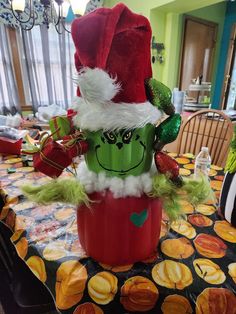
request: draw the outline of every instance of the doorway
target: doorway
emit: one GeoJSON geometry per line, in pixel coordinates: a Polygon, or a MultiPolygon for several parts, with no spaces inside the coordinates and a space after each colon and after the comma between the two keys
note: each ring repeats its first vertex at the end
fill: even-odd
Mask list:
{"type": "Polygon", "coordinates": [[[224,80],[224,84],[222,92],[222,109],[226,109],[229,110],[231,109],[236,110],[236,24],[234,24],[232,28],[229,47],[228,50],[227,60],[226,63],[224,80]]]}
{"type": "Polygon", "coordinates": [[[189,85],[193,83],[193,79],[200,77],[203,82],[211,82],[212,78],[212,72],[214,57],[215,47],[217,32],[218,24],[190,16],[184,16],[184,28],[182,44],[182,53],[180,70],[179,81],[179,86],[180,90],[188,91],[189,85]]]}

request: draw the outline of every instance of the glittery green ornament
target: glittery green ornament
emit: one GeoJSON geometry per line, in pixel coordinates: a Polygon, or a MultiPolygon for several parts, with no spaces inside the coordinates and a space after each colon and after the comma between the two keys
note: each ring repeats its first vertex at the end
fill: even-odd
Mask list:
{"type": "Polygon", "coordinates": [[[171,91],[167,86],[153,78],[148,78],[150,79],[145,80],[145,85],[147,97],[150,102],[155,106],[162,110],[168,115],[172,115],[175,113],[175,109],[173,105],[171,103],[171,99],[172,95],[171,91]]]}
{"type": "Polygon", "coordinates": [[[181,118],[180,114],[174,114],[161,123],[156,129],[156,139],[157,139],[154,145],[154,149],[156,150],[160,150],[164,145],[172,142],[177,138],[181,124],[181,118]]]}

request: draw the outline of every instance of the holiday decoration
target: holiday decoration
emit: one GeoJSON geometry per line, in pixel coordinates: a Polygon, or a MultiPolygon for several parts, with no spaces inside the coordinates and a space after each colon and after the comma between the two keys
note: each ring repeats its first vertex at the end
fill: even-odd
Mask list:
{"type": "Polygon", "coordinates": [[[90,148],[85,157],[89,170],[93,171],[97,173],[104,171],[109,176],[117,176],[121,178],[124,178],[130,175],[137,176],[145,172],[149,171],[152,162],[153,156],[152,146],[155,138],[155,127],[148,123],[145,127],[129,130],[111,131],[104,132],[101,130],[94,132],[87,132],[86,137],[90,148]]]}
{"type": "Polygon", "coordinates": [[[165,144],[169,143],[175,140],[176,139],[179,132],[180,127],[181,123],[181,116],[178,114],[174,114],[165,120],[157,127],[155,132],[156,136],[156,140],[154,144],[154,149],[157,150],[161,150],[165,144]]]}
{"type": "Polygon", "coordinates": [[[172,95],[171,91],[168,87],[152,78],[145,80],[145,83],[147,96],[150,102],[154,105],[161,109],[168,115],[172,115],[175,113],[175,109],[173,105],[172,103],[171,105],[171,99],[172,95]]]}
{"type": "MultiPolygon", "coordinates": [[[[46,132],[43,132],[40,136],[39,141],[39,145],[35,145],[29,137],[26,137],[25,139],[27,143],[22,151],[23,154],[28,155],[33,155],[33,165],[35,169],[39,171],[52,178],[59,177],[65,168],[69,166],[72,162],[71,149],[73,149],[75,145],[64,146],[57,142],[52,139],[56,132],[55,132],[50,135],[46,132]]],[[[75,141],[75,139],[72,140],[75,141]]]]}
{"type": "Polygon", "coordinates": [[[78,153],[85,153],[85,160],[80,163],[77,169],[77,180],[67,181],[66,185],[59,179],[47,185],[39,187],[23,187],[28,197],[42,203],[57,201],[69,202],[78,205],[78,231],[81,244],[90,256],[103,263],[113,265],[127,264],[142,260],[152,255],[157,247],[161,226],[162,206],[171,220],[177,219],[181,214],[180,198],[184,197],[195,204],[209,196],[209,183],[203,179],[198,181],[182,180],[179,174],[178,163],[160,151],[164,145],[176,139],[181,123],[181,117],[174,113],[174,108],[171,103],[171,92],[166,86],[152,78],[150,54],[151,29],[148,20],[143,16],[133,13],[124,4],[119,4],[112,9],[102,8],[74,21],[72,25],[72,36],[76,47],[75,62],[78,73],[77,81],[78,87],[76,100],[73,106],[73,126],[82,132],[83,137],[79,139],[65,137],[62,144],[67,147],[79,140],[80,149],[78,153]],[[157,167],[152,167],[153,155],[157,167]],[[164,121],[164,113],[170,116],[164,121]]]}
{"type": "Polygon", "coordinates": [[[56,116],[49,120],[49,123],[50,129],[53,134],[53,139],[56,140],[58,140],[64,138],[62,137],[72,133],[73,133],[73,129],[72,122],[71,120],[73,115],[70,114],[69,116],[56,116]]]}
{"type": "Polygon", "coordinates": [[[33,155],[33,165],[35,169],[39,171],[52,178],[59,177],[65,168],[67,168],[72,162],[74,157],[80,156],[88,151],[88,142],[84,139],[84,135],[80,131],[76,131],[70,135],[64,136],[62,141],[58,142],[53,140],[53,136],[54,137],[58,130],[54,130],[56,131],[50,134],[50,135],[46,132],[41,133],[39,140],[39,145],[35,145],[32,139],[26,136],[25,139],[27,143],[24,147],[21,152],[26,155],[33,155]]]}
{"type": "Polygon", "coordinates": [[[233,138],[231,142],[230,149],[227,159],[226,164],[225,170],[226,172],[221,192],[220,201],[220,210],[224,218],[229,222],[235,227],[236,227],[236,176],[236,126],[235,126],[233,138]]]}
{"type": "Polygon", "coordinates": [[[229,172],[229,173],[233,173],[236,172],[236,125],[234,128],[234,133],[233,138],[230,145],[230,149],[226,163],[226,165],[225,170],[229,172]]]}
{"type": "Polygon", "coordinates": [[[25,186],[24,190],[27,190],[27,194],[30,198],[31,195],[37,203],[46,204],[52,202],[57,202],[61,201],[66,203],[70,203],[76,205],[84,204],[89,206],[89,200],[84,187],[77,180],[73,179],[64,179],[52,181],[46,185],[47,188],[45,189],[40,186],[38,187],[25,186]]]}
{"type": "Polygon", "coordinates": [[[156,166],[160,173],[163,173],[169,176],[170,179],[176,179],[179,175],[179,166],[177,162],[174,159],[167,155],[161,152],[157,152],[155,155],[155,162],[156,166]]]}
{"type": "Polygon", "coordinates": [[[63,146],[53,141],[49,138],[44,141],[44,142],[41,148],[38,153],[34,154],[33,159],[33,164],[36,170],[37,170],[53,178],[54,177],[59,177],[63,170],[71,164],[72,160],[71,160],[63,146]]]}
{"type": "Polygon", "coordinates": [[[62,143],[64,147],[68,153],[69,157],[72,159],[77,156],[79,156],[85,154],[88,150],[89,148],[88,141],[87,141],[82,133],[78,131],[76,131],[76,132],[68,136],[64,136],[63,138],[63,142],[62,143]]]}
{"type": "Polygon", "coordinates": [[[79,208],[77,221],[81,244],[89,255],[94,257],[98,261],[111,265],[122,264],[127,264],[144,259],[151,254],[149,252],[155,252],[157,243],[156,239],[156,235],[160,233],[160,222],[162,214],[162,205],[160,199],[156,198],[151,198],[146,195],[139,197],[122,197],[116,199],[110,191],[90,194],[89,199],[94,202],[92,206],[93,210],[89,212],[87,207],[83,205],[79,208]],[[140,245],[142,245],[142,249],[140,251],[140,245]]]}

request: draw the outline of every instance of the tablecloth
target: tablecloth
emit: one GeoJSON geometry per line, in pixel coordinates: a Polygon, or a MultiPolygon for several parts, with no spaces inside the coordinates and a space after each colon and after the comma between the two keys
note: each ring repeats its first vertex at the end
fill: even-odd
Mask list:
{"type": "MultiPolygon", "coordinates": [[[[7,156],[2,158],[0,165],[0,179],[3,187],[9,196],[8,203],[0,212],[0,219],[15,231],[11,239],[15,246],[19,255],[33,272],[47,287],[54,297],[58,308],[61,313],[110,313],[159,313],[170,314],[195,313],[214,314],[236,314],[236,229],[220,217],[217,211],[217,206],[211,203],[201,204],[195,208],[191,204],[184,201],[182,205],[187,218],[171,224],[163,213],[162,227],[159,244],[156,253],[147,260],[130,265],[112,267],[108,265],[100,264],[87,256],[81,246],[78,238],[75,207],[58,203],[47,206],[40,206],[25,199],[21,194],[19,186],[28,182],[42,184],[51,180],[30,167],[24,167],[20,158],[13,156],[7,156]],[[17,172],[10,174],[6,173],[9,167],[15,167],[17,172]]],[[[180,172],[184,177],[193,174],[194,162],[193,155],[187,154],[180,156],[172,154],[181,166],[180,172]]],[[[218,199],[224,176],[222,168],[215,166],[211,166],[210,175],[211,185],[218,199]]]]}

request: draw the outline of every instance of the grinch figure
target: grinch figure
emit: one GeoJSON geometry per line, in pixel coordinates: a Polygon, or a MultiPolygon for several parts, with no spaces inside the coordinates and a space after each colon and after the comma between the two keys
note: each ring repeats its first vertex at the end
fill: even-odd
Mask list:
{"type": "Polygon", "coordinates": [[[77,81],[78,87],[77,98],[72,108],[76,113],[73,118],[73,125],[81,131],[88,144],[85,160],[79,164],[76,179],[57,179],[44,186],[36,187],[23,187],[26,195],[37,202],[44,203],[56,201],[68,202],[78,206],[78,232],[80,241],[87,254],[99,261],[111,265],[119,265],[131,263],[145,259],[154,253],[157,247],[161,227],[162,209],[163,207],[171,220],[176,219],[181,214],[179,200],[181,195],[195,202],[204,200],[209,194],[210,189],[207,181],[183,181],[179,175],[179,167],[176,161],[161,151],[164,145],[175,140],[178,134],[181,123],[181,115],[175,114],[171,99],[171,91],[166,86],[152,78],[150,51],[151,31],[149,21],[143,16],[133,13],[122,3],[111,9],[101,8],[74,21],[72,27],[72,35],[75,45],[75,63],[78,74],[77,81]]]}

